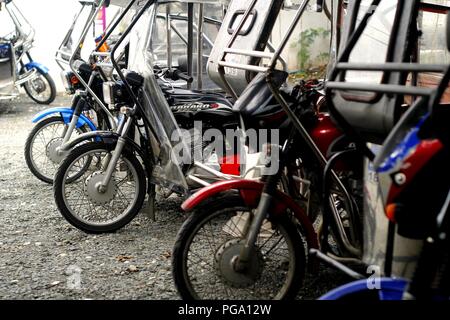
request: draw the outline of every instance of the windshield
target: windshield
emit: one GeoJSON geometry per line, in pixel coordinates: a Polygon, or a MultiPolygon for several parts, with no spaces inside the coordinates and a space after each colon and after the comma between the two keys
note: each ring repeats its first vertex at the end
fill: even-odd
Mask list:
{"type": "MultiPolygon", "coordinates": [[[[397,8],[397,1],[387,0],[382,0],[376,10],[354,48],[349,58],[349,63],[381,63],[386,62],[387,53],[390,37],[397,8]]],[[[352,71],[346,72],[346,81],[364,83],[381,83],[383,74],[382,72],[352,71]]],[[[358,13],[357,24],[361,21],[362,17],[370,8],[372,0],[362,0],[358,13]]]]}
{"type": "MultiPolygon", "coordinates": [[[[161,67],[176,67],[187,74],[188,68],[187,62],[188,48],[188,3],[172,3],[164,3],[157,6],[155,19],[147,50],[152,53],[155,64],[161,67]]],[[[220,28],[224,10],[222,4],[202,4],[202,14],[200,12],[200,4],[193,4],[193,40],[192,49],[193,55],[192,74],[194,81],[192,87],[198,89],[218,89],[217,85],[210,80],[206,71],[206,64],[207,62],[220,28]],[[201,85],[198,84],[198,80],[197,61],[200,60],[201,74],[201,85]],[[199,60],[199,40],[201,47],[201,57],[199,60]],[[204,15],[201,21],[200,14],[204,15]]],[[[176,85],[185,85],[182,80],[176,85]]]]}
{"type": "Polygon", "coordinates": [[[182,169],[182,164],[176,163],[173,147],[177,143],[172,140],[173,135],[181,136],[180,131],[171,111],[166,99],[155,77],[153,70],[154,62],[152,53],[147,49],[149,45],[151,35],[154,27],[156,8],[153,4],[138,22],[129,37],[130,45],[129,62],[128,69],[137,72],[144,77],[144,87],[141,93],[140,101],[143,109],[144,116],[152,129],[152,136],[148,137],[152,146],[155,164],[153,171],[152,178],[153,182],[181,193],[187,192],[188,188],[182,169]]]}
{"type": "Polygon", "coordinates": [[[12,2],[9,3],[4,6],[9,15],[9,19],[15,27],[15,33],[14,37],[13,42],[19,41],[33,41],[34,35],[34,30],[23,15],[17,6],[12,2]]]}
{"type": "MultiPolygon", "coordinates": [[[[447,14],[438,14],[431,12],[421,11],[418,20],[419,28],[422,32],[419,42],[419,62],[425,64],[450,64],[450,54],[447,48],[446,37],[447,14]]],[[[418,80],[418,85],[422,87],[435,87],[440,81],[443,75],[435,73],[424,73],[419,75],[418,80]]],[[[450,103],[450,91],[448,88],[442,98],[442,102],[446,103],[450,103]]],[[[432,3],[444,5],[450,5],[450,1],[442,0],[436,0],[432,3]]],[[[426,2],[431,2],[430,0],[426,2]]]]}

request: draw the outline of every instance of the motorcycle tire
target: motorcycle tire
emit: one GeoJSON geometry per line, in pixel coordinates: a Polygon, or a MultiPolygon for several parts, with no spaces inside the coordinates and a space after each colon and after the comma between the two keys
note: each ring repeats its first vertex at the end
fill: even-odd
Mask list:
{"type": "MultiPolygon", "coordinates": [[[[270,221],[273,228],[283,234],[290,249],[289,253],[291,260],[287,261],[288,267],[293,266],[286,274],[290,273],[290,277],[282,286],[278,293],[267,296],[246,296],[244,292],[232,297],[201,297],[194,288],[188,273],[188,264],[194,264],[189,257],[189,250],[198,232],[209,222],[209,226],[217,226],[212,222],[214,217],[218,217],[228,209],[233,213],[256,208],[246,208],[240,196],[235,193],[228,192],[211,198],[188,215],[190,217],[186,220],[177,234],[172,256],[172,271],[175,285],[182,299],[190,300],[213,299],[251,300],[256,299],[266,300],[271,299],[294,299],[303,284],[306,271],[306,247],[304,239],[293,222],[287,214],[270,221]]],[[[216,295],[215,288],[212,283],[219,284],[219,288],[223,288],[227,291],[240,290],[235,287],[224,288],[229,285],[226,280],[222,281],[218,274],[219,281],[207,280],[199,286],[201,288],[211,286],[207,288],[216,295]]],[[[218,250],[211,249],[213,256],[206,257],[204,253],[196,254],[195,257],[204,257],[208,260],[203,261],[198,265],[211,266],[216,263],[218,250]]],[[[201,276],[220,272],[213,268],[213,271],[201,271],[193,273],[193,280],[197,281],[201,276]]],[[[270,257],[262,256],[261,261],[266,269],[270,257]]],[[[258,281],[262,280],[258,285],[266,286],[262,270],[258,281]]],[[[212,239],[213,243],[220,242],[220,236],[215,234],[212,239]]],[[[199,243],[208,244],[208,240],[202,239],[199,243]]]]}
{"type": "MultiPolygon", "coordinates": [[[[76,161],[85,155],[87,155],[97,150],[109,153],[114,150],[115,144],[100,142],[88,142],[88,143],[80,145],[70,151],[70,152],[62,162],[56,173],[53,186],[55,202],[60,212],[69,223],[80,230],[90,234],[111,233],[116,231],[122,228],[132,221],[142,208],[146,193],[146,175],[140,162],[132,152],[124,150],[121,155],[121,160],[129,166],[131,166],[126,169],[135,170],[131,181],[135,181],[138,189],[135,193],[134,200],[131,204],[117,220],[101,224],[92,222],[81,218],[73,212],[66,200],[65,192],[67,187],[76,182],[70,181],[66,178],[67,172],[76,161]]],[[[81,180],[82,185],[88,181],[88,179],[81,180]]],[[[95,158],[95,155],[87,157],[95,158]]],[[[97,208],[93,212],[97,214],[97,208]]],[[[79,179],[83,179],[82,175],[79,179]]],[[[117,189],[117,185],[113,186],[117,189]]],[[[83,191],[87,190],[79,190],[79,192],[83,191]]]]}
{"type": "Polygon", "coordinates": [[[50,94],[48,98],[44,100],[39,99],[34,96],[32,91],[29,87],[29,86],[28,82],[24,84],[23,85],[24,89],[29,97],[34,101],[39,104],[48,105],[52,103],[55,100],[56,96],[56,87],[54,81],[50,75],[49,73],[44,73],[39,70],[36,71],[44,78],[47,83],[46,83],[50,88],[50,94]]]}
{"type": "MultiPolygon", "coordinates": [[[[60,123],[64,125],[65,123],[61,116],[53,116],[44,119],[36,124],[29,134],[26,141],[24,149],[24,154],[26,163],[32,174],[42,181],[49,184],[53,183],[54,172],[50,174],[46,174],[41,170],[33,159],[32,153],[33,147],[36,137],[41,131],[44,128],[54,123],[60,123]]],[[[88,129],[84,126],[76,129],[80,134],[83,133],[88,132],[88,129]]]]}

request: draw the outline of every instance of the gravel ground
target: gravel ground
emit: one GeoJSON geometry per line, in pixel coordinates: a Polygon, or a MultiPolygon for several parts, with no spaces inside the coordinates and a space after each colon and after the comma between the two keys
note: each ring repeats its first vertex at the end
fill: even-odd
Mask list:
{"type": "MultiPolygon", "coordinates": [[[[153,222],[141,213],[130,225],[114,234],[102,235],[87,235],[70,226],[59,213],[54,204],[51,187],[36,179],[27,169],[23,154],[23,147],[28,134],[33,125],[30,120],[34,114],[45,108],[34,103],[26,97],[10,102],[0,102],[0,286],[0,299],[179,299],[171,277],[171,252],[175,235],[184,218],[179,209],[181,199],[173,198],[157,204],[157,221],[153,222]]],[[[332,270],[323,267],[319,275],[308,277],[306,288],[299,293],[299,299],[313,299],[342,282],[344,278],[332,270]]],[[[60,96],[51,106],[69,106],[70,97],[60,96]]]]}

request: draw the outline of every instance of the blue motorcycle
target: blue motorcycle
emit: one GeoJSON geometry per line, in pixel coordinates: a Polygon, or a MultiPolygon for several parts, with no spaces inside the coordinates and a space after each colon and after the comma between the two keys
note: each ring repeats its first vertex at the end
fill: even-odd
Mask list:
{"type": "Polygon", "coordinates": [[[40,104],[49,104],[53,102],[56,96],[56,89],[55,84],[49,73],[49,69],[43,65],[33,60],[30,53],[34,39],[35,31],[12,0],[0,0],[0,11],[4,8],[11,19],[14,27],[14,31],[0,38],[0,99],[11,99],[17,97],[19,93],[18,89],[21,85],[31,99],[40,104]]]}

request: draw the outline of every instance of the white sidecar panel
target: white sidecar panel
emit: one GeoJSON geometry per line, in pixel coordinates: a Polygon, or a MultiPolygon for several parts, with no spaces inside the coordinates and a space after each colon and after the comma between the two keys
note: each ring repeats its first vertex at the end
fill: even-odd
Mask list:
{"type": "MultiPolygon", "coordinates": [[[[231,47],[231,48],[236,49],[256,51],[264,51],[277,17],[282,7],[283,0],[275,0],[273,1],[257,1],[244,26],[231,47]]],[[[229,42],[235,29],[239,24],[252,0],[232,0],[229,5],[224,19],[207,64],[207,71],[211,79],[220,87],[225,90],[226,87],[223,83],[218,70],[218,61],[222,58],[224,49],[227,48],[229,42]]],[[[235,92],[239,95],[247,86],[254,76],[253,72],[237,69],[225,68],[225,78],[235,92]]],[[[250,65],[259,65],[261,59],[246,56],[227,54],[225,61],[241,64],[250,65]]]]}
{"type": "Polygon", "coordinates": [[[16,95],[15,81],[16,75],[15,58],[12,52],[12,44],[8,42],[0,42],[0,100],[3,99],[10,98],[16,95]]]}

